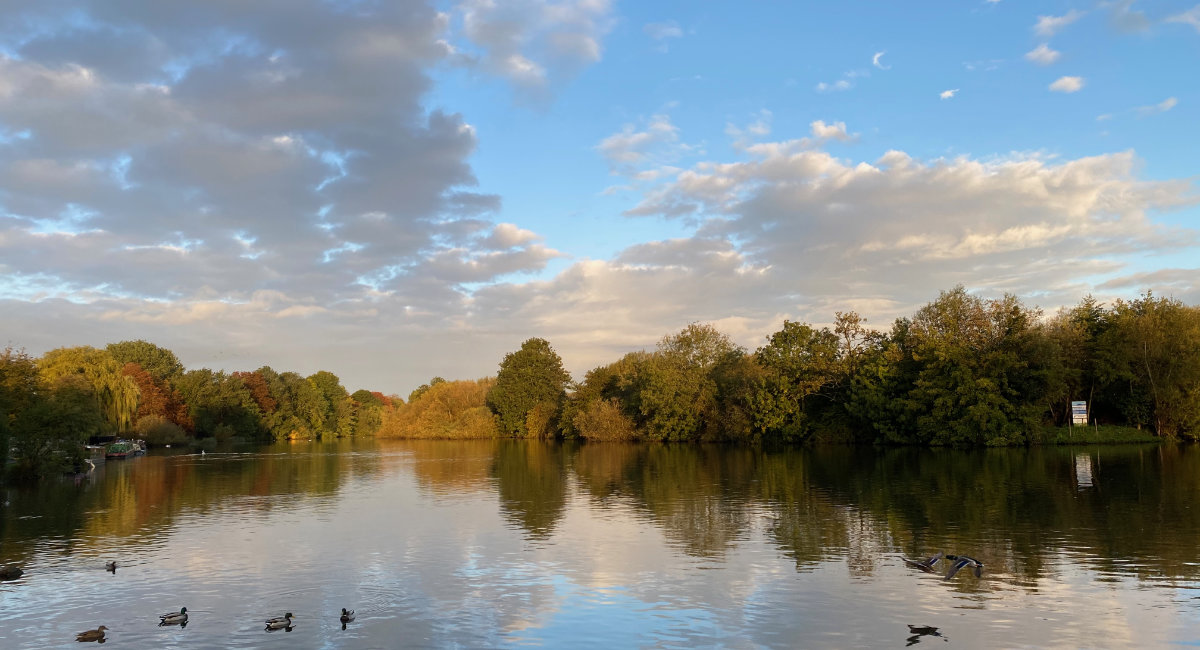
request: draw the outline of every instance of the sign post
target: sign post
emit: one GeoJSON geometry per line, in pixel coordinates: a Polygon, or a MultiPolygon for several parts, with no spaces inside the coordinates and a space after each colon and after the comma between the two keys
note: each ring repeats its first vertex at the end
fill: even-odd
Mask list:
{"type": "Polygon", "coordinates": [[[1088,421],[1088,406],[1086,401],[1071,401],[1071,411],[1072,417],[1071,421],[1072,425],[1087,425],[1088,421]]]}

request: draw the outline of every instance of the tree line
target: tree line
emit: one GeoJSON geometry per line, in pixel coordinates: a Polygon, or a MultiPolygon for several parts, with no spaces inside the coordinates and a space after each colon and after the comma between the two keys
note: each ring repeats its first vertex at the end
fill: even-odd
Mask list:
{"type": "Polygon", "coordinates": [[[139,339],[111,344],[102,349],[87,346],[58,348],[36,358],[9,346],[0,353],[0,446],[11,458],[10,474],[19,480],[80,468],[86,440],[111,436],[137,437],[153,445],[189,444],[212,448],[219,442],[232,440],[265,441],[288,438],[309,438],[374,434],[381,424],[383,410],[392,406],[392,397],[362,389],[350,395],[334,373],[322,370],[306,377],[294,372],[278,372],[268,366],[252,371],[227,373],[206,368],[186,370],[172,351],[139,339]]]}
{"type": "Polygon", "coordinates": [[[1090,296],[1049,318],[1012,295],[990,300],[975,296],[960,286],[941,294],[910,317],[897,319],[887,331],[874,330],[854,312],[838,312],[830,328],[789,321],[750,352],[710,325],[693,324],[662,339],[654,351],[638,351],[588,371],[582,380],[573,383],[548,341],[534,337],[504,358],[494,379],[453,383],[437,378],[384,412],[380,435],[402,437],[499,437],[607,440],[801,442],[816,440],[893,444],[980,446],[1022,445],[1047,441],[1070,422],[1072,400],[1089,402],[1089,424],[1119,425],[1161,438],[1200,438],[1200,308],[1150,294],[1104,306],[1090,296]]]}
{"type": "Polygon", "coordinates": [[[233,439],[264,441],[286,438],[361,435],[412,438],[551,438],[609,440],[780,442],[834,441],[893,444],[991,446],[1039,443],[1070,421],[1072,400],[1088,401],[1090,423],[1127,426],[1165,439],[1200,438],[1200,308],[1149,293],[1105,306],[1089,296],[1049,318],[1012,295],[986,300],[959,287],[942,293],[910,317],[897,319],[887,331],[874,330],[854,312],[838,312],[829,328],[787,320],[753,352],[710,325],[695,323],[662,339],[653,351],[633,351],[574,382],[548,340],[532,337],[502,360],[496,377],[462,382],[435,377],[404,398],[363,390],[348,394],[335,374],[323,370],[307,377],[266,367],[250,372],[185,370],[173,352],[144,341],[55,349],[36,359],[9,346],[0,357],[0,447],[10,451],[17,476],[39,476],[81,462],[81,442],[96,435],[134,434],[154,444],[210,444],[233,439]]]}

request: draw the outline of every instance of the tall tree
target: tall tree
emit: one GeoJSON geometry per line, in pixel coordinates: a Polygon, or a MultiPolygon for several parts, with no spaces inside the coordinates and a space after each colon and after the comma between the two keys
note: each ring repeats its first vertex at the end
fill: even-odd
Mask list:
{"type": "Polygon", "coordinates": [[[60,348],[47,352],[39,362],[40,373],[47,382],[53,384],[65,377],[80,377],[90,385],[98,405],[113,430],[122,432],[127,431],[132,427],[137,412],[139,393],[136,383],[122,372],[121,366],[109,352],[88,346],[60,348]]]}
{"type": "MultiPolygon", "coordinates": [[[[764,433],[773,432],[793,441],[807,436],[814,409],[813,397],[824,395],[827,402],[831,398],[830,389],[839,376],[839,347],[844,339],[827,329],[818,330],[807,324],[785,321],[781,330],[771,335],[766,346],[759,348],[755,355],[758,362],[767,372],[759,381],[753,396],[755,407],[752,411],[755,425],[764,433]]],[[[847,330],[846,346],[854,342],[847,330]]]]}
{"type": "Polygon", "coordinates": [[[1133,423],[1150,422],[1160,437],[1200,436],[1200,308],[1186,306],[1176,299],[1158,298],[1148,292],[1132,302],[1117,301],[1111,313],[1112,327],[1101,339],[1104,372],[1114,382],[1125,386],[1124,410],[1127,418],[1133,423]]]}
{"type": "Polygon", "coordinates": [[[563,367],[561,359],[545,339],[532,338],[525,341],[519,350],[508,354],[501,363],[496,382],[487,395],[487,406],[498,416],[502,430],[508,435],[519,437],[545,437],[554,435],[552,424],[557,422],[570,377],[563,367]],[[535,425],[535,430],[529,430],[531,420],[535,425]]]}
{"type": "Polygon", "coordinates": [[[173,352],[141,339],[132,341],[125,341],[109,344],[105,349],[122,365],[129,363],[135,363],[160,382],[169,381],[183,373],[184,369],[182,364],[173,352]]]}
{"type": "Polygon", "coordinates": [[[354,411],[350,397],[346,389],[342,385],[339,378],[334,373],[322,370],[306,378],[322,396],[326,405],[323,417],[326,432],[340,437],[354,434],[354,411]]]}
{"type": "Polygon", "coordinates": [[[38,372],[36,361],[22,350],[15,350],[9,345],[0,354],[0,478],[3,474],[9,448],[9,437],[18,416],[28,411],[36,402],[43,391],[38,372]]]}
{"type": "Polygon", "coordinates": [[[176,386],[189,408],[189,414],[194,423],[197,437],[217,436],[224,433],[246,438],[256,438],[262,435],[259,407],[240,378],[203,368],[189,371],[178,377],[176,386]]]}

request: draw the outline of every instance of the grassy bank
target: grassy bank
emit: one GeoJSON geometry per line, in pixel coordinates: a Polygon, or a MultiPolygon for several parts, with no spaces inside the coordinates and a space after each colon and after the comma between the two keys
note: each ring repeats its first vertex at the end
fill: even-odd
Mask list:
{"type": "Polygon", "coordinates": [[[1156,443],[1163,440],[1148,429],[1138,429],[1134,427],[1115,425],[1102,425],[1098,426],[1087,426],[1065,427],[1047,426],[1042,429],[1040,440],[1033,440],[1034,444],[1055,445],[1088,444],[1156,443]]]}

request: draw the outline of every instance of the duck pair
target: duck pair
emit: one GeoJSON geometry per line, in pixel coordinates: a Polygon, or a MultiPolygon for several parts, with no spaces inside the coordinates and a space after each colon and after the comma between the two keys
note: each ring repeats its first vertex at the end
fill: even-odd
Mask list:
{"type": "MultiPolygon", "coordinates": [[[[292,613],[288,612],[282,617],[271,618],[266,621],[266,630],[273,630],[284,629],[289,631],[292,626],[292,620],[294,617],[292,613]]],[[[342,608],[339,620],[345,630],[346,624],[355,620],[355,611],[342,608]]]]}
{"type": "MultiPolygon", "coordinates": [[[[177,625],[186,626],[188,618],[187,608],[183,607],[179,612],[170,612],[159,615],[160,621],[159,625],[177,625]]],[[[77,633],[76,638],[77,642],[104,642],[107,628],[104,624],[95,629],[77,633]]]]}
{"type": "Polygon", "coordinates": [[[929,558],[922,560],[903,559],[906,565],[930,573],[935,572],[935,564],[943,558],[954,563],[945,576],[946,580],[953,578],[961,569],[971,567],[977,578],[982,576],[983,563],[971,557],[963,555],[944,555],[940,552],[929,558]]]}

